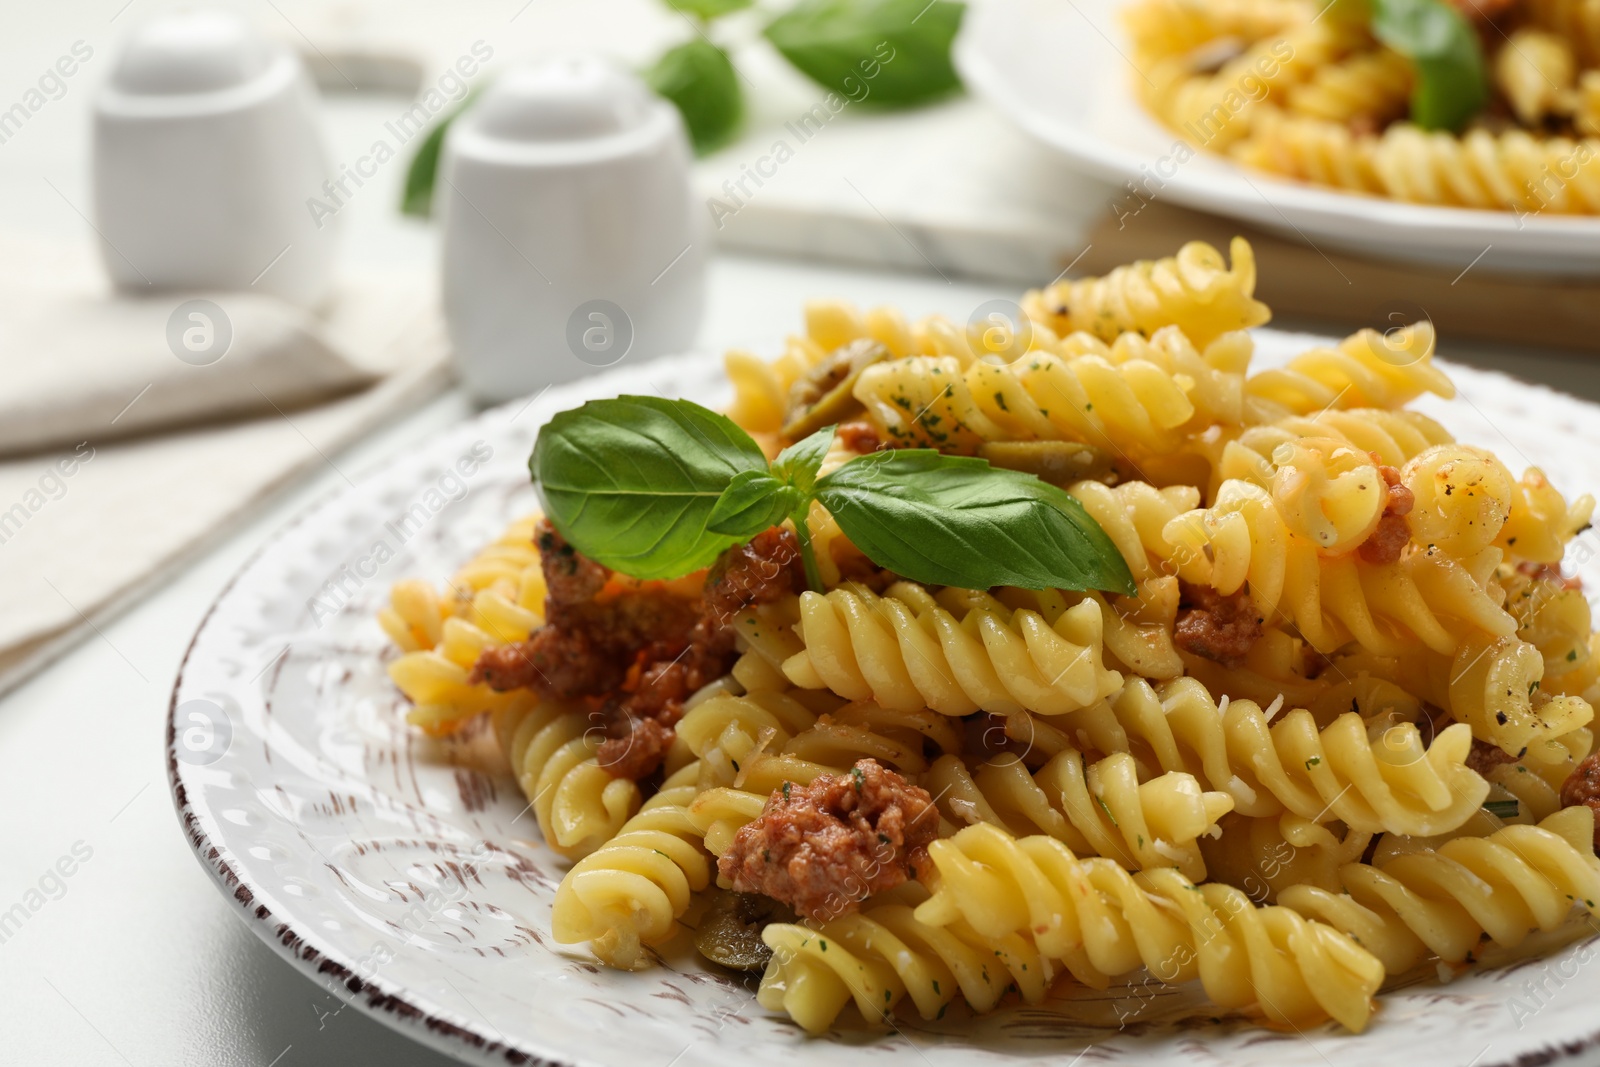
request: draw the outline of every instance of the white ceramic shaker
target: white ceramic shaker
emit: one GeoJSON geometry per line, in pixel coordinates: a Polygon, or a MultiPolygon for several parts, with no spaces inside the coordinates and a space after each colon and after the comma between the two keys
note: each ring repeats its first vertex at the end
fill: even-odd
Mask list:
{"type": "Polygon", "coordinates": [[[434,199],[443,230],[443,303],[457,364],[467,390],[482,402],[502,401],[627,360],[638,361],[682,350],[694,340],[702,314],[707,236],[690,187],[691,150],[677,110],[633,77],[598,59],[574,58],[515,66],[503,72],[475,105],[456,120],[446,137],[434,199]]]}
{"type": "Polygon", "coordinates": [[[316,94],[297,57],[289,48],[263,40],[241,17],[222,10],[182,9],[153,18],[131,33],[95,101],[93,159],[95,213],[103,260],[117,288],[131,292],[171,289],[251,290],[310,305],[325,293],[330,279],[336,219],[311,211],[313,198],[325,199],[330,172],[316,121],[316,94]]]}

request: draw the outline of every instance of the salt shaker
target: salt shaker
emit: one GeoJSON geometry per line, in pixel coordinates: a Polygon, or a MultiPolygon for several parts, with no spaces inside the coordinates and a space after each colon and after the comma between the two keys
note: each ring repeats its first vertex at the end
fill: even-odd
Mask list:
{"type": "Polygon", "coordinates": [[[605,367],[682,350],[694,339],[702,315],[707,237],[690,188],[690,147],[678,111],[635,78],[596,58],[572,58],[519,65],[503,72],[475,105],[454,121],[445,139],[435,199],[443,230],[443,304],[458,368],[468,392],[481,401],[501,401],[605,367]]]}
{"type": "Polygon", "coordinates": [[[266,41],[238,16],[223,10],[187,9],[160,15],[132,32],[94,103],[93,181],[96,222],[104,262],[117,288],[138,293],[164,289],[228,289],[270,293],[301,304],[312,304],[326,292],[331,272],[335,218],[311,209],[317,201],[326,204],[329,169],[316,122],[316,94],[297,57],[289,48],[266,41]]]}

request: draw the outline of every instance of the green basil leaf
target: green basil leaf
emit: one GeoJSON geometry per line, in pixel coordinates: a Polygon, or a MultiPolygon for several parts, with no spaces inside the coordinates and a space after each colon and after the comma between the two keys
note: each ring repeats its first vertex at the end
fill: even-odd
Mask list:
{"type": "Polygon", "coordinates": [[[625,574],[643,579],[679,577],[706,565],[737,539],[707,530],[708,520],[729,483],[743,471],[767,471],[768,463],[759,446],[728,418],[689,401],[634,396],[590,402],[556,416],[540,430],[529,466],[547,515],[565,538],[583,555],[625,574]]]}
{"type": "Polygon", "coordinates": [[[726,535],[744,541],[783,521],[798,504],[798,494],[766,471],[746,470],[734,477],[717,501],[707,521],[707,529],[713,533],[726,535]]]}
{"type": "Polygon", "coordinates": [[[1029,474],[993,468],[982,459],[947,456],[932,450],[898,450],[873,453],[855,458],[817,482],[817,498],[829,510],[847,537],[875,563],[920,583],[983,589],[1000,586],[1134,592],[1132,577],[1116,545],[1071,496],[1029,474]]]}
{"type": "Polygon", "coordinates": [[[444,114],[419,145],[409,165],[405,178],[400,209],[402,214],[422,218],[431,216],[434,191],[443,142],[449,127],[460,114],[473,103],[485,86],[474,86],[456,108],[444,114]]]}
{"type": "Polygon", "coordinates": [[[1412,61],[1417,77],[1411,100],[1411,120],[1424,129],[1458,131],[1487,105],[1489,97],[1487,66],[1479,36],[1467,18],[1445,0],[1372,0],[1372,33],[1384,44],[1412,61]]]}
{"type": "Polygon", "coordinates": [[[666,0],[667,7],[705,20],[709,20],[750,7],[754,0],[666,0]]]}
{"type": "Polygon", "coordinates": [[[965,4],[946,0],[804,0],[769,24],[763,33],[785,58],[816,83],[854,102],[869,101],[891,107],[918,104],[957,89],[961,84],[950,57],[951,45],[965,11],[965,4]]]}
{"type": "Polygon", "coordinates": [[[816,474],[831,447],[836,427],[830,424],[782,450],[771,465],[775,476],[808,498],[813,494],[816,482],[816,474]]]}
{"type": "Polygon", "coordinates": [[[728,142],[738,129],[743,112],[743,97],[737,75],[726,52],[702,38],[698,37],[667,51],[643,76],[650,87],[678,107],[696,152],[703,155],[728,142]]]}

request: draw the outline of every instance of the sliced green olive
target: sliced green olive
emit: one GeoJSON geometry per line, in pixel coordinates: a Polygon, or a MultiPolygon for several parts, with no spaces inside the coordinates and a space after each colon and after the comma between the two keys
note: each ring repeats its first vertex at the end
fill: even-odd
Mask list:
{"type": "Polygon", "coordinates": [[[762,940],[761,931],[769,922],[794,922],[795,914],[785,905],[764,895],[719,891],[701,918],[695,937],[696,949],[707,959],[730,969],[750,971],[764,969],[772,951],[762,940]]]}
{"type": "Polygon", "coordinates": [[[1112,459],[1109,454],[1091,445],[1064,441],[1031,441],[1027,442],[990,442],[979,447],[978,456],[988,461],[992,466],[1036,475],[1043,481],[1057,485],[1066,485],[1086,479],[1105,480],[1114,474],[1112,459]]]}
{"type": "Polygon", "coordinates": [[[889,358],[891,354],[883,344],[867,338],[861,338],[842,346],[817,365],[791,389],[788,422],[782,429],[783,436],[789,441],[797,441],[830,424],[841,422],[862,410],[863,406],[853,395],[854,384],[866,367],[889,358]]]}

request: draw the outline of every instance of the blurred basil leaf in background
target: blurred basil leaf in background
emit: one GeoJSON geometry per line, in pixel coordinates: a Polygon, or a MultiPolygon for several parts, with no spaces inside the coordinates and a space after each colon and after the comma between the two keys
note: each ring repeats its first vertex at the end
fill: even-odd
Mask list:
{"type": "Polygon", "coordinates": [[[961,83],[951,60],[951,46],[965,11],[965,4],[950,0],[804,0],[768,24],[764,35],[795,67],[822,86],[856,101],[894,107],[916,105],[958,89],[961,83]]]}
{"type": "Polygon", "coordinates": [[[401,214],[422,218],[430,217],[437,172],[444,138],[451,123],[474,102],[485,86],[481,85],[472,88],[456,107],[444,113],[438,122],[419,145],[408,168],[402,193],[401,214]]]}
{"type": "Polygon", "coordinates": [[[738,77],[726,52],[703,38],[697,37],[665,52],[655,64],[644,72],[644,79],[653,90],[676,105],[682,116],[696,152],[703,155],[727,143],[737,131],[743,115],[743,96],[738,77]]]}
{"type": "Polygon", "coordinates": [[[727,14],[750,7],[754,0],[664,0],[669,8],[706,20],[714,19],[727,14]]]}
{"type": "Polygon", "coordinates": [[[1489,99],[1489,82],[1486,61],[1479,36],[1465,15],[1443,0],[1370,0],[1372,33],[1382,43],[1412,61],[1417,76],[1411,99],[1410,118],[1423,129],[1459,132],[1471,118],[1484,109],[1489,99]]]}

